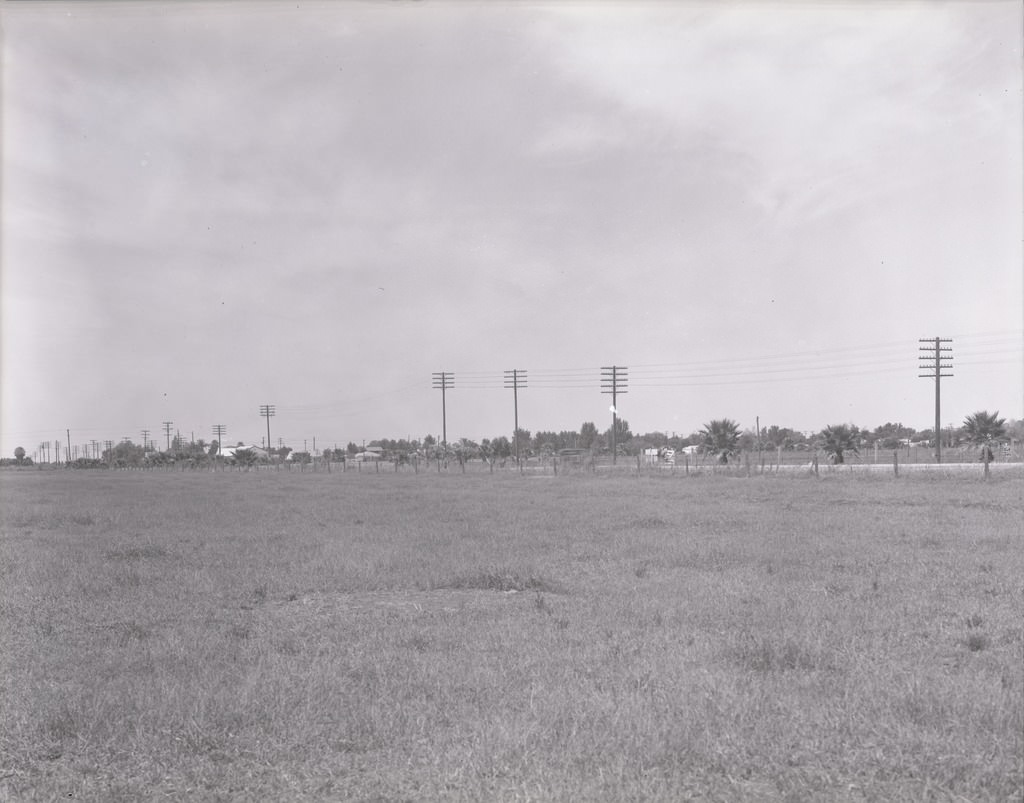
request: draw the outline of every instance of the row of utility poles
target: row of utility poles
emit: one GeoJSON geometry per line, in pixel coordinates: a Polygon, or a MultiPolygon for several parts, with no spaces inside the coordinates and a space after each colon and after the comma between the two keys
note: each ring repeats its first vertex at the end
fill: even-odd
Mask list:
{"type": "MultiPolygon", "coordinates": [[[[952,366],[951,346],[943,345],[953,343],[950,338],[935,337],[918,341],[929,345],[920,347],[920,369],[927,372],[918,375],[922,378],[933,378],[935,383],[935,422],[936,462],[941,464],[941,379],[952,377],[953,373],[946,373],[952,366]]],[[[610,410],[612,414],[611,443],[612,460],[615,464],[617,455],[618,406],[617,397],[628,392],[628,367],[614,365],[601,368],[600,393],[612,396],[610,410]]],[[[522,369],[504,370],[504,388],[513,390],[514,406],[514,437],[517,463],[520,457],[519,452],[518,390],[527,387],[527,371],[522,369]]],[[[446,406],[446,391],[455,387],[455,373],[435,371],[432,375],[433,389],[440,389],[442,394],[442,445],[447,447],[446,406]]],[[[758,444],[761,435],[758,431],[758,444]]]]}
{"type": "MultiPolygon", "coordinates": [[[[611,411],[612,415],[611,446],[613,463],[616,463],[617,451],[616,441],[618,425],[617,396],[627,393],[628,371],[627,367],[614,365],[601,368],[601,393],[612,395],[611,411]]],[[[520,463],[520,456],[518,406],[518,391],[527,387],[527,371],[523,369],[510,369],[504,371],[504,388],[513,390],[514,408],[514,441],[516,462],[520,463]]],[[[455,374],[450,372],[434,372],[432,376],[432,388],[441,390],[442,406],[442,446],[447,448],[446,405],[446,392],[455,387],[455,374]]]]}
{"type": "MultiPolygon", "coordinates": [[[[70,462],[79,458],[80,454],[89,459],[101,459],[101,446],[109,453],[115,445],[113,440],[102,441],[92,440],[80,448],[71,444],[70,428],[66,432],[67,442],[64,460],[70,462]]],[[[267,419],[267,448],[271,445],[270,430],[270,418],[276,416],[276,405],[266,404],[259,407],[259,415],[267,419]]],[[[165,436],[165,448],[170,451],[172,432],[177,440],[182,436],[173,429],[174,421],[161,421],[162,430],[165,436]]],[[[222,451],[228,427],[222,424],[215,424],[211,429],[222,451]]],[[[157,448],[151,437],[152,431],[148,429],[141,429],[142,448],[146,451],[157,448]]],[[[50,442],[41,442],[38,448],[38,452],[44,462],[50,462],[50,442]]],[[[60,462],[61,441],[56,441],[52,444],[54,453],[55,462],[60,462]]],[[[121,439],[121,443],[130,443],[130,438],[126,436],[121,439]]]]}
{"type": "MultiPolygon", "coordinates": [[[[935,379],[935,418],[936,462],[941,462],[941,379],[952,377],[953,373],[945,373],[952,368],[951,346],[945,345],[953,341],[949,338],[935,337],[918,341],[929,345],[920,347],[920,377],[935,379]]],[[[611,443],[612,461],[616,463],[618,426],[618,397],[628,392],[628,367],[612,365],[601,368],[600,393],[612,396],[610,410],[612,414],[611,443]]],[[[520,459],[519,442],[518,391],[527,387],[527,371],[523,369],[504,370],[504,388],[513,390],[514,410],[514,438],[517,463],[520,459]]],[[[444,371],[432,373],[432,388],[441,390],[442,406],[442,446],[447,447],[446,393],[455,387],[455,373],[444,371]]],[[[271,443],[270,418],[276,417],[276,406],[271,404],[259,405],[259,414],[266,419],[266,445],[269,450],[271,443]]],[[[221,423],[212,427],[218,443],[222,448],[227,429],[221,423]]],[[[169,451],[173,421],[163,421],[162,425],[166,440],[166,447],[169,451]]],[[[141,432],[144,450],[150,447],[150,431],[144,428],[141,432]]],[[[67,434],[67,455],[70,460],[73,453],[68,429],[67,434]]],[[[49,456],[49,443],[40,443],[40,452],[49,456]]],[[[91,441],[92,453],[97,454],[100,442],[91,441]]],[[[60,444],[58,440],[54,445],[59,460],[60,444]]],[[[106,441],[107,450],[112,449],[113,441],[106,441]]]]}

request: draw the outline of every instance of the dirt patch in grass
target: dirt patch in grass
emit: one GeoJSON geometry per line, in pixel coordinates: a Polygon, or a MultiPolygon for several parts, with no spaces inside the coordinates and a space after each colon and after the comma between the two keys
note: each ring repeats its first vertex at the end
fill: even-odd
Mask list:
{"type": "Polygon", "coordinates": [[[563,593],[562,585],[529,571],[521,571],[505,568],[476,571],[460,574],[448,579],[438,581],[432,585],[434,589],[479,590],[509,592],[534,591],[552,593],[563,593]]]}
{"type": "MultiPolygon", "coordinates": [[[[429,613],[452,613],[469,610],[488,609],[504,603],[505,594],[496,595],[479,589],[440,588],[432,590],[406,591],[374,591],[350,593],[313,593],[298,595],[273,605],[273,613],[278,616],[291,615],[306,616],[387,613],[413,616],[429,613]]],[[[518,595],[518,591],[511,589],[505,593],[510,596],[518,595]]]]}
{"type": "Polygon", "coordinates": [[[131,561],[145,559],[154,559],[166,557],[168,553],[164,548],[158,545],[147,544],[108,551],[104,553],[107,560],[122,561],[131,561]]]}

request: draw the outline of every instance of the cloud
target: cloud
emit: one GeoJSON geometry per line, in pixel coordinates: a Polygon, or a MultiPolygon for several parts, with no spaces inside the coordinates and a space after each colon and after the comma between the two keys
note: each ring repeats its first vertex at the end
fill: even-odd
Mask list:
{"type": "MultiPolygon", "coordinates": [[[[434,370],[510,365],[597,365],[616,360],[677,361],[695,353],[714,360],[757,345],[783,351],[801,339],[835,347],[873,325],[902,326],[912,341],[936,323],[934,313],[908,314],[908,298],[935,311],[952,295],[973,320],[1006,300],[978,292],[963,265],[988,265],[985,281],[1019,288],[1021,141],[1019,43],[1008,42],[1005,7],[953,4],[846,11],[799,5],[782,12],[751,5],[659,4],[444,5],[440,4],[257,4],[241,15],[225,4],[22,4],[6,15],[4,118],[4,327],[14,317],[23,328],[15,374],[51,404],[47,418],[60,419],[62,389],[90,363],[102,367],[103,380],[85,406],[104,411],[103,396],[118,388],[137,410],[157,384],[170,379],[198,418],[209,403],[197,389],[218,373],[259,378],[250,385],[218,390],[218,410],[316,393],[327,400],[361,396],[351,377],[372,374],[376,385],[406,386],[434,370]],[[39,326],[50,314],[63,323],[56,334],[39,326]]],[[[391,421],[417,405],[397,398],[375,407],[391,421]]],[[[30,418],[30,400],[5,393],[5,409],[30,418]]]]}

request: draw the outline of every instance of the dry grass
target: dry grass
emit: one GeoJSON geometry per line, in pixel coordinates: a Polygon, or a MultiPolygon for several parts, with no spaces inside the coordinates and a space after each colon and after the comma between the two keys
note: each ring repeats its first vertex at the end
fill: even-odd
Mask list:
{"type": "Polygon", "coordinates": [[[288,800],[1017,800],[1024,792],[1023,487],[1017,478],[976,481],[949,478],[607,477],[579,474],[538,483],[514,475],[9,472],[0,476],[3,505],[0,539],[0,798],[288,800]]]}

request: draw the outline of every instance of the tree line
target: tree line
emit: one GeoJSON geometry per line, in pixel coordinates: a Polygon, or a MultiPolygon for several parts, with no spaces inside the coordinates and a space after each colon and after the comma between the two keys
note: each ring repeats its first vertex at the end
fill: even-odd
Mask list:
{"type": "MultiPolygon", "coordinates": [[[[79,458],[70,464],[79,467],[134,467],[180,463],[204,465],[214,462],[253,464],[265,460],[307,464],[315,460],[336,461],[356,459],[373,449],[372,456],[402,462],[417,458],[434,459],[505,461],[518,455],[522,458],[546,457],[569,451],[600,455],[610,453],[611,428],[602,431],[592,422],[584,422],[578,430],[555,431],[519,429],[510,437],[502,435],[476,442],[465,437],[442,445],[432,434],[420,439],[376,439],[362,446],[349,442],[345,448],[325,449],[316,454],[283,445],[268,449],[247,448],[239,441],[228,457],[218,441],[173,439],[166,450],[157,450],[152,444],[138,445],[127,439],[103,451],[101,458],[79,458]]],[[[744,430],[737,422],[726,418],[710,420],[699,430],[684,436],[657,431],[634,435],[627,420],[618,418],[614,441],[619,455],[636,456],[648,450],[681,450],[692,446],[725,464],[738,454],[760,450],[821,451],[837,464],[867,448],[897,449],[911,444],[935,448],[936,433],[931,429],[919,430],[892,421],[868,430],[852,424],[833,424],[814,434],[776,425],[744,430]]],[[[966,417],[962,425],[939,432],[943,447],[981,446],[992,456],[992,446],[1009,440],[1024,441],[1024,421],[1007,421],[996,412],[979,411],[966,417]]],[[[19,445],[11,458],[0,461],[4,465],[33,465],[33,460],[19,445]]]]}

